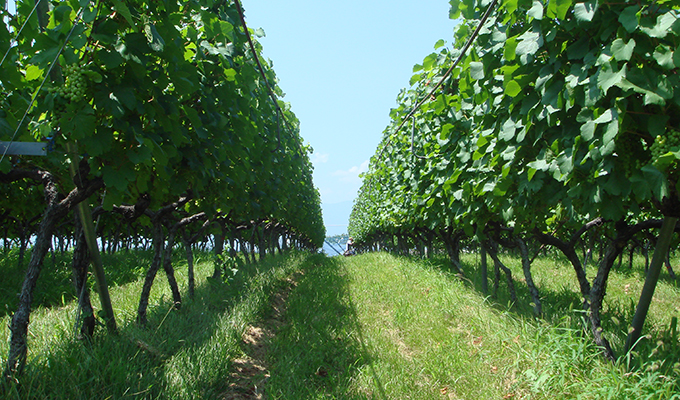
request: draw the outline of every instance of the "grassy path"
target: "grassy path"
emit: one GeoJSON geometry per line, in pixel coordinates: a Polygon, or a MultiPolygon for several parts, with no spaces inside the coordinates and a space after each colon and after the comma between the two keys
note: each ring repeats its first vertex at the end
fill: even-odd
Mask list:
{"type": "Polygon", "coordinates": [[[610,365],[599,357],[588,336],[580,329],[568,323],[553,325],[527,318],[494,305],[463,282],[427,261],[414,261],[383,254],[370,254],[349,258],[319,259],[313,268],[308,269],[288,298],[285,323],[271,342],[268,355],[271,376],[267,382],[266,398],[279,399],[581,399],[680,398],[676,392],[680,370],[672,377],[649,371],[627,372],[623,365],[610,365]]]}
{"type": "Polygon", "coordinates": [[[509,398],[521,392],[516,379],[520,365],[516,353],[521,352],[520,329],[514,321],[478,304],[485,302],[452,277],[433,269],[426,272],[411,263],[383,254],[349,258],[333,258],[309,271],[289,298],[285,325],[274,340],[270,356],[274,361],[267,390],[274,399],[310,399],[321,398],[356,399],[368,398],[385,399],[474,399],[509,398]]]}
{"type": "MultiPolygon", "coordinates": [[[[505,294],[499,292],[498,305],[475,290],[476,283],[460,280],[447,271],[446,263],[400,258],[381,253],[345,258],[294,252],[242,267],[225,282],[212,280],[212,255],[203,255],[197,264],[197,297],[185,301],[180,311],[173,310],[169,288],[161,275],[154,286],[147,328],[133,323],[142,281],[128,274],[133,264],[141,270],[148,261],[139,254],[110,260],[108,272],[122,271],[110,290],[121,332],[113,336],[99,328],[91,344],[74,339],[75,308],[72,301],[48,301],[35,308],[29,328],[29,366],[18,384],[0,385],[1,399],[335,399],[441,399],[445,400],[512,399],[680,399],[680,343],[675,332],[668,336],[655,325],[655,339],[644,346],[646,363],[642,369],[627,368],[625,360],[614,366],[602,360],[579,324],[579,311],[574,311],[570,269],[556,263],[536,265],[536,278],[552,314],[548,321],[533,320],[526,305],[507,310],[505,294]]],[[[680,294],[676,284],[663,283],[657,296],[656,322],[677,314],[680,294]]],[[[618,310],[628,299],[622,295],[639,280],[635,276],[613,273],[610,284],[609,312],[618,310]]],[[[61,278],[43,282],[57,294],[66,289],[61,278]]],[[[8,337],[9,312],[0,316],[0,336],[8,337]]],[[[178,282],[186,282],[186,265],[177,260],[178,282]]],[[[527,302],[521,275],[515,274],[520,300],[527,302]]],[[[6,293],[16,292],[9,279],[0,284],[6,293]]],[[[472,259],[463,261],[467,276],[473,276],[472,259]]],[[[7,353],[7,341],[0,342],[0,364],[7,353]]],[[[54,271],[69,272],[67,262],[54,271]]]]}

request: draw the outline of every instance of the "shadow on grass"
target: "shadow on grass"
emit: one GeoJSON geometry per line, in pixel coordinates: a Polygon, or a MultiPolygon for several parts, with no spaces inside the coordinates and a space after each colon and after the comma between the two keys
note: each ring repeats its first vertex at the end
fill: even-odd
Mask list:
{"type": "MultiPolygon", "coordinates": [[[[119,323],[118,335],[110,335],[101,327],[91,343],[75,340],[72,333],[63,332],[57,344],[30,362],[21,378],[20,385],[12,387],[9,398],[33,399],[156,398],[173,399],[218,398],[228,385],[228,374],[232,359],[240,354],[241,333],[249,320],[264,312],[268,304],[268,300],[281,284],[271,272],[286,260],[286,256],[269,257],[267,262],[244,266],[228,283],[211,279],[203,280],[196,286],[194,299],[190,299],[184,294],[182,308],[174,311],[171,296],[152,301],[148,311],[148,327],[138,327],[132,314],[119,323]],[[235,310],[240,310],[241,315],[234,315],[235,310]]],[[[167,285],[166,281],[159,275],[154,285],[167,285]]],[[[139,300],[139,293],[132,293],[134,305],[139,300]]]]}
{"type": "MultiPolygon", "coordinates": [[[[45,259],[34,293],[33,308],[63,306],[76,300],[75,290],[72,279],[72,251],[50,253],[45,259]]],[[[151,251],[136,250],[132,251],[122,250],[112,255],[107,253],[101,255],[109,287],[124,285],[140,278],[149,266],[152,255],[151,251]]],[[[27,250],[24,261],[24,265],[19,266],[17,261],[18,253],[15,248],[9,252],[4,253],[0,262],[0,268],[4,277],[0,280],[0,318],[12,313],[17,309],[19,296],[25,275],[25,268],[31,255],[31,249],[27,250]]]]}
{"type": "MultiPolygon", "coordinates": [[[[536,320],[531,304],[532,300],[521,269],[511,268],[518,302],[512,304],[505,277],[501,275],[498,293],[493,294],[493,264],[490,263],[488,271],[488,293],[483,292],[478,260],[474,262],[461,262],[466,277],[465,284],[470,288],[486,298],[490,307],[502,312],[509,312],[525,320],[536,320]]],[[[582,308],[581,296],[576,286],[570,287],[565,285],[556,290],[538,286],[544,314],[539,318],[555,327],[568,328],[581,332],[582,337],[592,340],[592,336],[585,312],[582,308]]],[[[677,328],[672,327],[672,322],[670,327],[653,333],[653,340],[643,340],[637,344],[637,358],[634,365],[630,364],[628,369],[643,369],[651,365],[660,370],[659,374],[673,375],[675,366],[666,360],[677,360],[680,354],[680,345],[677,328]]],[[[602,326],[617,354],[623,356],[628,326],[635,312],[635,303],[627,305],[612,304],[605,299],[605,309],[602,315],[602,326]]],[[[437,257],[429,260],[429,264],[448,273],[452,280],[457,279],[453,266],[446,257],[437,257]]],[[[642,282],[647,275],[642,267],[617,271],[621,275],[636,277],[642,282]]],[[[666,282],[672,286],[678,287],[678,280],[670,277],[664,268],[660,280],[666,282]]],[[[566,261],[563,267],[575,274],[566,261]]],[[[592,273],[593,267],[589,267],[589,273],[592,273]]],[[[633,297],[637,303],[637,293],[633,297]]]]}
{"type": "Polygon", "coordinates": [[[341,258],[315,258],[314,266],[308,269],[288,299],[284,325],[273,341],[270,355],[272,362],[267,392],[272,399],[299,399],[328,398],[349,399],[386,398],[381,384],[372,368],[372,360],[367,350],[354,305],[350,297],[349,281],[341,258]],[[361,370],[366,364],[373,376],[376,387],[375,393],[358,393],[353,384],[361,370]]]}

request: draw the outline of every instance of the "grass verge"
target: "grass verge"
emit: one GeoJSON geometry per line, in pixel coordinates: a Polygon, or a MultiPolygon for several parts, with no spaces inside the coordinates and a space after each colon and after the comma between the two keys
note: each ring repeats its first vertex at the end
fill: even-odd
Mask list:
{"type": "MultiPolygon", "coordinates": [[[[347,258],[328,259],[307,272],[289,297],[286,324],[275,338],[270,355],[272,368],[267,393],[274,399],[585,399],[628,399],[633,398],[678,399],[680,371],[670,368],[663,371],[646,362],[645,368],[631,369],[625,360],[613,366],[599,356],[588,333],[581,327],[578,313],[572,309],[560,317],[557,310],[550,319],[538,320],[524,314],[531,311],[503,306],[503,293],[494,301],[474,290],[474,283],[461,281],[447,270],[446,263],[407,259],[379,253],[347,258]]],[[[562,292],[566,305],[572,296],[562,292]]]]}
{"type": "MultiPolygon", "coordinates": [[[[680,296],[676,282],[664,281],[659,285],[647,329],[654,339],[641,342],[634,359],[623,358],[614,366],[600,357],[587,330],[583,328],[572,270],[558,259],[536,259],[534,275],[544,301],[545,318],[534,319],[517,261],[511,257],[504,260],[513,271],[520,303],[510,307],[503,283],[495,298],[481,294],[475,275],[475,255],[466,255],[462,262],[470,280],[462,281],[449,271],[445,260],[418,260],[377,253],[347,258],[293,253],[241,268],[227,283],[211,280],[213,258],[207,254],[197,261],[197,297],[185,300],[181,310],[173,311],[167,283],[161,274],[154,287],[147,329],[133,323],[142,282],[123,275],[111,293],[121,332],[111,336],[100,327],[91,345],[74,339],[74,304],[55,297],[33,313],[29,337],[29,366],[21,381],[4,393],[8,399],[192,399],[253,398],[246,380],[234,388],[234,360],[245,360],[249,349],[243,344],[244,333],[254,322],[272,318],[271,306],[280,307],[273,324],[265,342],[266,350],[257,359],[269,370],[256,377],[268,399],[680,399],[680,372],[678,332],[667,329],[669,318],[679,312],[680,296]],[[285,306],[271,300],[284,292],[285,306]]],[[[614,344],[630,318],[627,304],[639,293],[640,278],[635,271],[612,271],[604,316],[614,344]]],[[[0,318],[0,335],[8,336],[9,314],[0,318]]],[[[186,281],[184,263],[177,262],[179,282],[186,281]]],[[[0,362],[7,353],[7,342],[0,344],[0,362]]],[[[134,258],[137,267],[148,261],[134,258]]]]}
{"type": "MultiPolygon", "coordinates": [[[[73,303],[37,309],[32,314],[29,329],[29,359],[27,368],[18,383],[4,387],[4,399],[155,399],[177,399],[219,398],[226,388],[232,359],[241,355],[241,336],[248,323],[260,317],[268,309],[270,296],[276,292],[286,277],[303,267],[309,256],[302,253],[290,253],[282,256],[271,257],[263,262],[243,267],[226,283],[209,279],[213,271],[212,257],[207,255],[196,261],[196,294],[194,299],[184,298],[181,310],[174,310],[168,284],[161,272],[156,279],[149,308],[149,325],[144,329],[134,322],[142,281],[126,279],[127,283],[110,289],[119,328],[118,335],[110,335],[102,328],[98,329],[91,344],[75,340],[74,325],[76,311],[73,303]]],[[[186,262],[176,262],[178,282],[186,282],[186,262]]],[[[8,338],[9,314],[0,318],[0,336],[8,338]]],[[[4,366],[8,340],[0,344],[0,360],[4,366]]]]}

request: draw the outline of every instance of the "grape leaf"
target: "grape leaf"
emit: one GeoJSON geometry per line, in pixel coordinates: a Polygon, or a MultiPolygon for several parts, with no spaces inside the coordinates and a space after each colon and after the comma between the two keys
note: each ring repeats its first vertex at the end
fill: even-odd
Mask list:
{"type": "Polygon", "coordinates": [[[621,61],[628,61],[631,59],[636,43],[632,37],[626,44],[621,38],[617,38],[617,39],[613,41],[611,47],[612,55],[616,60],[621,61]]]}
{"type": "Polygon", "coordinates": [[[471,62],[469,68],[470,66],[470,75],[472,79],[477,79],[475,80],[483,79],[484,77],[484,64],[481,62],[471,62]]]}
{"type": "Polygon", "coordinates": [[[611,63],[606,63],[601,66],[601,69],[597,79],[598,86],[603,90],[605,94],[613,86],[621,85],[620,84],[626,77],[626,68],[627,64],[624,64],[621,69],[617,71],[615,64],[611,63]]]}
{"type": "Polygon", "coordinates": [[[527,16],[531,18],[533,18],[537,20],[542,20],[543,18],[544,7],[542,2],[538,0],[534,0],[531,9],[527,12],[527,16]]]}
{"type": "Polygon", "coordinates": [[[670,47],[666,45],[661,44],[657,46],[654,52],[653,57],[661,67],[667,70],[673,69],[676,67],[674,61],[674,52],[670,47]]]}
{"type": "Polygon", "coordinates": [[[598,8],[597,0],[593,1],[590,1],[582,3],[578,3],[574,5],[574,14],[577,21],[582,22],[591,22],[598,8]]]}
{"type": "Polygon", "coordinates": [[[639,24],[639,20],[637,14],[639,10],[639,5],[633,5],[624,9],[619,16],[619,21],[628,32],[634,32],[637,28],[639,24]]]}

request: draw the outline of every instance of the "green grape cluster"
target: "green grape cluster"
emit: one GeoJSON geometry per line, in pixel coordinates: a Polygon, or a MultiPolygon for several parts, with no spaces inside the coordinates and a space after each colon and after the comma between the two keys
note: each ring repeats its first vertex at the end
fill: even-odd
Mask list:
{"type": "Polygon", "coordinates": [[[666,135],[660,135],[656,137],[654,142],[651,147],[652,157],[653,161],[657,159],[662,155],[670,151],[677,151],[680,147],[680,131],[669,129],[666,135]]]}
{"type": "Polygon", "coordinates": [[[619,136],[616,141],[616,153],[626,176],[630,177],[634,172],[639,170],[650,161],[649,152],[645,150],[642,142],[639,136],[632,134],[624,134],[626,135],[619,136]]]}
{"type": "Polygon", "coordinates": [[[87,83],[85,75],[85,67],[71,64],[68,64],[63,67],[63,71],[65,78],[65,84],[57,89],[57,93],[64,98],[70,101],[76,101],[84,98],[87,87],[87,83]]]}

